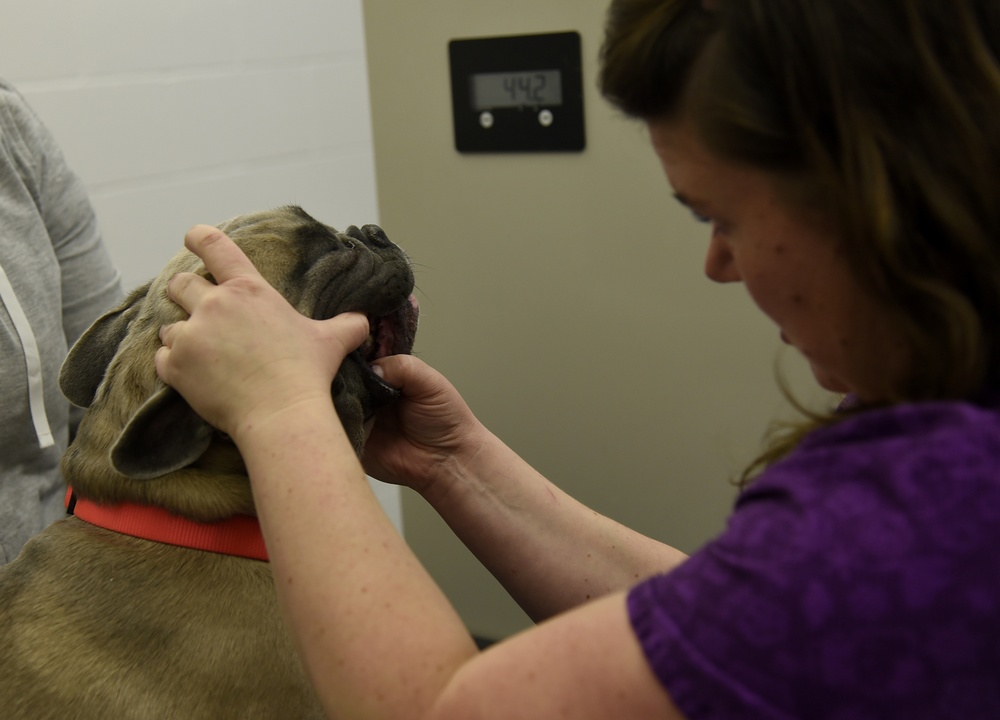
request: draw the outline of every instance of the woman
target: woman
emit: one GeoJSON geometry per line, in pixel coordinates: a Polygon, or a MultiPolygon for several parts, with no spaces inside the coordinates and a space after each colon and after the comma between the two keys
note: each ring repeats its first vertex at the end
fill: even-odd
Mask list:
{"type": "Polygon", "coordinates": [[[542,478],[481,425],[448,382],[412,356],[380,360],[380,373],[403,392],[402,402],[378,420],[364,457],[371,475],[417,489],[540,625],[479,654],[444,598],[380,513],[325,392],[340,360],[367,335],[366,320],[353,314],[318,323],[296,315],[220,232],[200,225],[186,239],[221,284],[178,275],[169,291],[192,319],[163,329],[157,368],[207,419],[232,436],[247,460],[281,598],[307,669],[331,717],[414,718],[986,718],[1000,715],[1000,584],[993,570],[1000,561],[1000,328],[1000,197],[999,9],[989,0],[715,0],[612,0],[602,56],[602,90],[623,111],[644,121],[676,197],[712,226],[705,273],[717,282],[741,282],[788,343],[807,356],[819,384],[851,396],[842,409],[774,441],[755,466],[726,531],[690,558],[589,511],[542,478]]]}

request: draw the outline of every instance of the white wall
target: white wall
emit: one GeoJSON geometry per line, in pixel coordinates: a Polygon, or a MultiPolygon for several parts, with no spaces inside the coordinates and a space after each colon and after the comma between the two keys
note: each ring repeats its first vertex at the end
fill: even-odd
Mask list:
{"type": "MultiPolygon", "coordinates": [[[[335,227],[378,221],[361,0],[175,0],[171,2],[137,2],[126,0],[0,0],[0,75],[21,90],[59,140],[70,162],[88,187],[109,248],[128,289],[150,278],[181,246],[184,231],[196,222],[215,224],[237,214],[294,202],[335,227]]],[[[385,504],[398,517],[398,495],[389,490],[385,504]]]]}

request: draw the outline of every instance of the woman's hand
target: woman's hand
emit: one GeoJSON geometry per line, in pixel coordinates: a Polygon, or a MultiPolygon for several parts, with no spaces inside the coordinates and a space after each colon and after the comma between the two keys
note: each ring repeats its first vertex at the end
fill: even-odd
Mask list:
{"type": "Polygon", "coordinates": [[[382,481],[408,486],[427,496],[435,482],[446,474],[444,466],[451,464],[468,465],[485,442],[492,437],[476,418],[458,392],[445,377],[415,357],[407,355],[397,355],[380,359],[374,366],[388,384],[400,389],[402,394],[397,402],[381,411],[365,446],[363,461],[367,473],[382,481]]]}
{"type": "Polygon", "coordinates": [[[158,374],[164,382],[178,390],[203,419],[237,440],[242,428],[321,398],[329,403],[331,382],[345,356],[361,345],[369,330],[365,316],[349,312],[326,321],[313,320],[298,313],[261,275],[234,241],[215,228],[201,225],[188,231],[184,245],[203,260],[217,285],[194,273],[179,273],[168,284],[168,296],[190,314],[190,318],[161,328],[162,345],[155,359],[158,374]]]}

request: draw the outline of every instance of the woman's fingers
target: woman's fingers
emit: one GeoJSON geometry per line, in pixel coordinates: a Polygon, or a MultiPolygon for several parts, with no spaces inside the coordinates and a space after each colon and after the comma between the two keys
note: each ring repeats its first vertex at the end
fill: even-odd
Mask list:
{"type": "Polygon", "coordinates": [[[196,225],[188,231],[185,237],[185,246],[203,261],[208,271],[216,280],[220,284],[237,277],[245,276],[256,277],[259,273],[244,253],[226,234],[214,227],[206,225],[196,225]]]}
{"type": "Polygon", "coordinates": [[[333,348],[335,344],[339,344],[342,348],[338,362],[363,344],[370,331],[369,322],[365,315],[357,312],[345,312],[325,321],[319,321],[323,327],[326,337],[325,341],[329,347],[333,348]]]}
{"type": "Polygon", "coordinates": [[[162,325],[159,330],[159,337],[162,345],[169,347],[172,343],[172,337],[176,331],[177,323],[170,323],[172,324],[162,325]]]}
{"type": "Polygon", "coordinates": [[[167,284],[167,297],[180,306],[190,315],[200,300],[213,286],[207,279],[190,272],[182,272],[173,276],[167,284]]]}
{"type": "Polygon", "coordinates": [[[167,285],[168,297],[188,313],[188,318],[160,327],[155,363],[159,378],[179,391],[197,412],[214,425],[224,430],[238,424],[251,408],[260,412],[292,405],[305,396],[328,396],[331,382],[343,359],[366,341],[369,331],[368,317],[359,312],[347,312],[327,320],[314,320],[303,314],[266,281],[243,252],[231,239],[214,227],[196,225],[185,237],[185,246],[202,260],[212,280],[192,272],[177,273],[167,285]]]}
{"type": "MultiPolygon", "coordinates": [[[[185,237],[185,246],[202,260],[208,273],[220,284],[239,278],[261,279],[257,269],[238,246],[224,233],[214,227],[206,225],[198,225],[190,229],[185,237]]],[[[167,296],[190,314],[200,301],[212,288],[212,282],[194,273],[186,272],[175,275],[167,285],[167,296]]]]}

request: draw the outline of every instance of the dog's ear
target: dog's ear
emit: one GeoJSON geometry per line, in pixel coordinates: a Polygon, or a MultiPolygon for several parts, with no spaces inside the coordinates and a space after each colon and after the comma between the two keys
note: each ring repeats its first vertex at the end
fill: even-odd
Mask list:
{"type": "Polygon", "coordinates": [[[111,461],[115,470],[129,478],[144,480],[152,479],[183,468],[194,462],[207,450],[213,435],[213,428],[197,414],[177,392],[169,387],[164,386],[141,406],[122,432],[111,451],[111,461]]]}
{"type": "Polygon", "coordinates": [[[108,367],[118,350],[119,345],[128,333],[129,326],[146,296],[152,283],[148,283],[134,291],[117,307],[96,320],[71,348],[60,370],[59,383],[62,393],[75,405],[85,408],[91,406],[108,367]]]}

